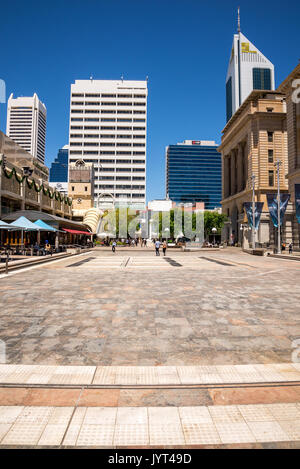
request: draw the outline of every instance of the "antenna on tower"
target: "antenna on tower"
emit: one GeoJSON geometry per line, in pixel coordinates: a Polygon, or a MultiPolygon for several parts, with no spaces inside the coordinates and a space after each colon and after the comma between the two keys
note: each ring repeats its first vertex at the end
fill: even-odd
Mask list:
{"type": "Polygon", "coordinates": [[[238,30],[237,28],[239,34],[240,32],[240,7],[238,7],[238,30]]]}

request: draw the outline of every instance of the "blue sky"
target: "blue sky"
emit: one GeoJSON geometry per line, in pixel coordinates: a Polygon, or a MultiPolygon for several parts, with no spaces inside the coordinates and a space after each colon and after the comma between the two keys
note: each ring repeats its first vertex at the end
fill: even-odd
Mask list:
{"type": "MultiPolygon", "coordinates": [[[[92,74],[95,79],[117,79],[123,74],[125,79],[144,79],[149,76],[147,191],[148,200],[165,197],[165,146],[187,139],[203,139],[220,141],[222,129],[225,123],[225,79],[232,41],[237,25],[237,5],[241,6],[241,30],[275,65],[276,87],[298,63],[300,56],[299,1],[285,0],[284,5],[280,0],[249,1],[213,0],[209,2],[200,0],[42,0],[13,1],[1,1],[1,59],[0,78],[6,80],[7,96],[12,92],[17,96],[32,95],[35,91],[47,107],[46,165],[50,166],[59,148],[68,142],[68,129],[70,84],[76,79],[88,79],[92,74]]],[[[0,129],[5,132],[6,126],[6,104],[0,104],[0,129]]]]}

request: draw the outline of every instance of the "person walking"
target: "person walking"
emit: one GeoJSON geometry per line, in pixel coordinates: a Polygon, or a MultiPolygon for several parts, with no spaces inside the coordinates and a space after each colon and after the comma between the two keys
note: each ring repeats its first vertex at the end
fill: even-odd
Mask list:
{"type": "Polygon", "coordinates": [[[292,241],[289,245],[289,254],[292,254],[293,252],[293,246],[292,241]]]}
{"type": "Polygon", "coordinates": [[[160,256],[159,247],[160,249],[160,241],[158,240],[156,240],[155,243],[156,256],[160,256]]]}
{"type": "Polygon", "coordinates": [[[112,252],[115,253],[116,249],[116,244],[117,246],[116,241],[113,241],[112,246],[112,252]]]}
{"type": "Polygon", "coordinates": [[[50,244],[48,240],[46,240],[45,245],[45,252],[46,254],[50,254],[52,255],[51,245],[50,244]]]}
{"type": "Polygon", "coordinates": [[[165,257],[166,253],[167,245],[166,241],[164,241],[162,246],[163,250],[163,254],[165,257]]]}

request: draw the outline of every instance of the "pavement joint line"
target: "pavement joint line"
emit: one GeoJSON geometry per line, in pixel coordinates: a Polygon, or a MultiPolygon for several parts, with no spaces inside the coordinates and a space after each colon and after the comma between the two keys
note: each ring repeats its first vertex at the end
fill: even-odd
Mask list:
{"type": "Polygon", "coordinates": [[[34,269],[47,267],[49,263],[53,264],[59,262],[65,261],[70,258],[74,256],[83,256],[88,254],[86,251],[85,253],[75,254],[61,258],[57,259],[51,259],[47,262],[42,263],[40,264],[34,265],[27,267],[19,266],[21,267],[17,269],[12,271],[7,274],[0,274],[0,279],[5,278],[28,271],[34,269]]]}
{"type": "Polygon", "coordinates": [[[10,389],[15,388],[21,389],[25,388],[32,389],[55,389],[59,390],[66,389],[98,389],[102,390],[109,389],[126,389],[130,390],[157,389],[176,389],[180,390],[187,389],[228,389],[232,388],[237,389],[249,388],[286,387],[296,387],[300,386],[300,381],[277,382],[271,381],[262,382],[258,382],[240,383],[241,382],[223,383],[214,383],[192,384],[143,384],[139,385],[121,384],[83,384],[76,385],[74,384],[43,384],[21,383],[9,383],[11,384],[4,383],[0,383],[0,388],[10,389]]]}

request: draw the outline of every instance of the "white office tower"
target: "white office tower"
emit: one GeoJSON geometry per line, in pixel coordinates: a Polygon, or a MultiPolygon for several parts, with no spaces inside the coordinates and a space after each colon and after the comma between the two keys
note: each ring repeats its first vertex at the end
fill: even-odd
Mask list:
{"type": "Polygon", "coordinates": [[[252,90],[275,90],[274,70],[274,66],[240,31],[240,20],[238,17],[238,33],[234,35],[233,42],[226,80],[226,116],[228,121],[248,96],[252,90]]]}
{"type": "Polygon", "coordinates": [[[44,163],[45,155],[46,123],[47,112],[45,105],[41,102],[36,94],[31,97],[22,97],[14,98],[12,93],[8,99],[7,118],[7,136],[13,140],[24,149],[29,152],[32,156],[37,158],[40,162],[44,163]]]}
{"type": "Polygon", "coordinates": [[[71,86],[69,149],[69,164],[81,159],[89,163],[94,163],[94,194],[95,205],[100,207],[102,200],[110,197],[116,207],[126,202],[132,204],[137,208],[144,208],[146,197],[146,148],[147,126],[147,81],[107,80],[77,80],[71,86]]]}

